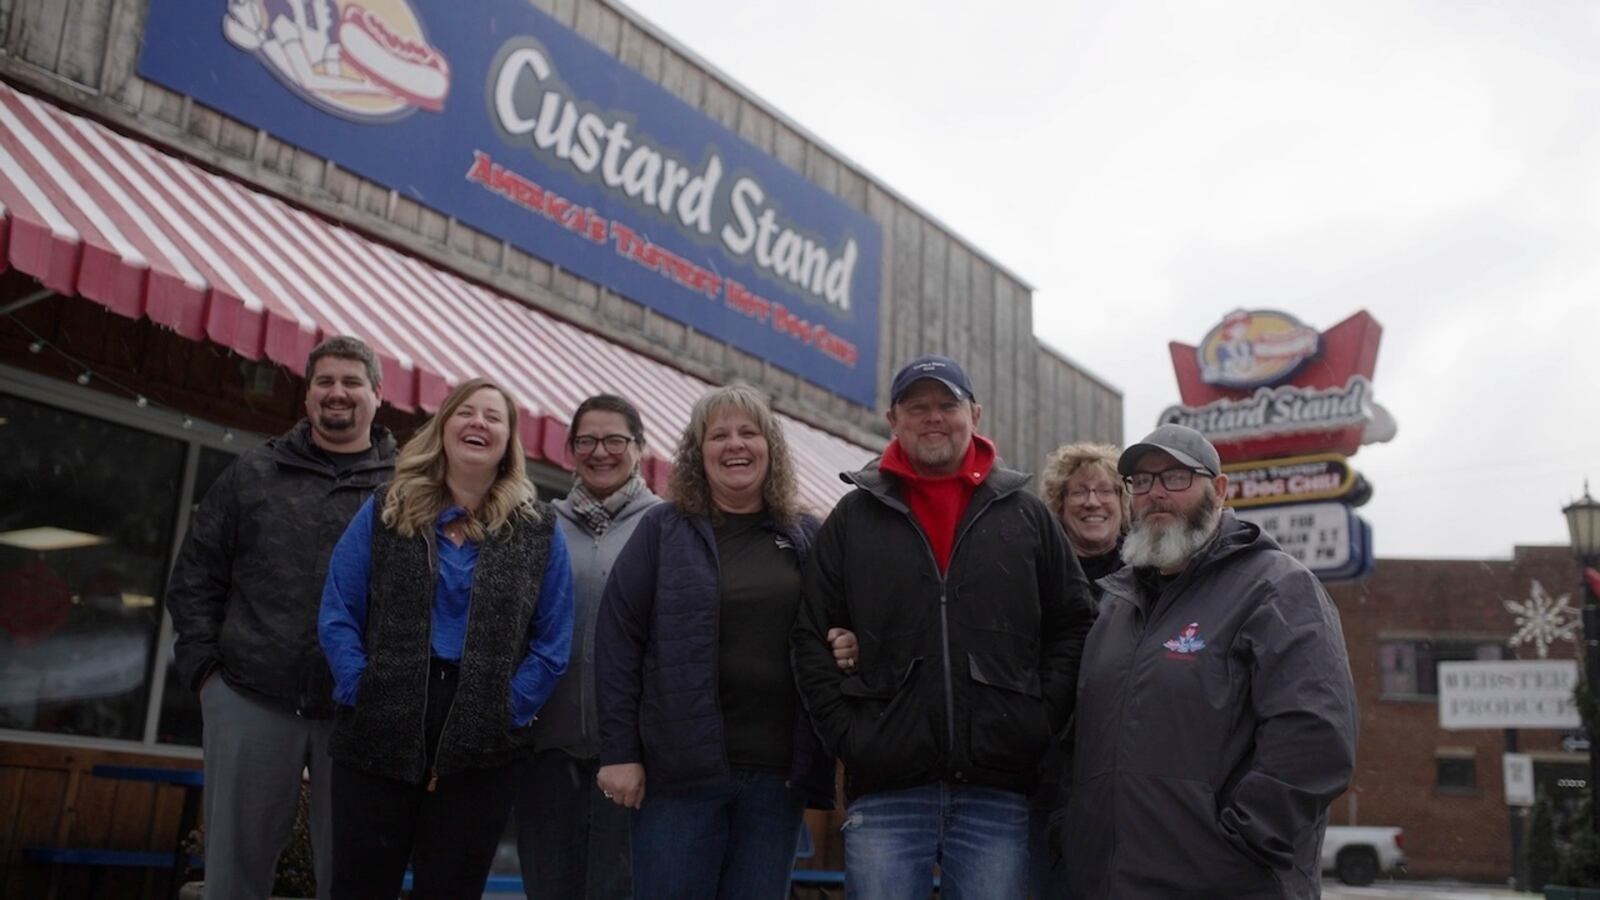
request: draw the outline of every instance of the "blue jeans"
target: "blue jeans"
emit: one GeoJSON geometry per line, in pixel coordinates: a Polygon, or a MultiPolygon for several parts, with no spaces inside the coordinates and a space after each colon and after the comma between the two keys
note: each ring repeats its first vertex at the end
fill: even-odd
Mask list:
{"type": "Polygon", "coordinates": [[[1026,796],[1008,791],[937,783],[909,789],[876,793],[859,797],[849,806],[843,826],[846,864],[846,896],[852,900],[924,900],[932,893],[934,865],[940,866],[942,900],[975,900],[979,898],[1021,898],[1027,895],[1029,810],[1026,796]]]}
{"type": "Polygon", "coordinates": [[[804,812],[804,801],[783,775],[737,770],[724,785],[677,792],[650,791],[647,774],[645,802],[631,817],[634,899],[640,900],[781,900],[788,896],[790,878],[804,812]]]}

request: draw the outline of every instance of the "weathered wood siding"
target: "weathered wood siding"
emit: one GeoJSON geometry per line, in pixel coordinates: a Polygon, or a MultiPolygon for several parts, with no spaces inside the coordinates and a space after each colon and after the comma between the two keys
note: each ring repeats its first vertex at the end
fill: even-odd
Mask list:
{"type": "Polygon", "coordinates": [[[875,444],[886,432],[882,414],[891,373],[902,362],[926,352],[945,352],[968,366],[986,410],[983,430],[994,437],[1008,463],[1035,470],[1048,450],[1064,439],[1121,440],[1121,394],[1041,347],[1032,334],[1032,290],[1007,270],[740,87],[703,65],[648,24],[599,0],[533,0],[533,4],[686,102],[873,219],[882,227],[878,401],[871,409],[854,404],[569,273],[285,142],[141,79],[134,74],[149,0],[0,0],[0,76],[185,153],[227,173],[353,225],[522,300],[715,382],[737,377],[762,383],[786,410],[858,440],[875,444]]]}
{"type": "MultiPolygon", "coordinates": [[[[184,798],[182,787],[93,777],[91,767],[101,763],[198,769],[201,762],[127,753],[0,742],[0,895],[15,900],[32,900],[48,896],[51,867],[23,862],[23,848],[31,846],[82,847],[111,849],[173,851],[184,798]]],[[[168,871],[113,869],[95,871],[84,867],[61,866],[54,896],[99,900],[166,897],[168,871]]]]}

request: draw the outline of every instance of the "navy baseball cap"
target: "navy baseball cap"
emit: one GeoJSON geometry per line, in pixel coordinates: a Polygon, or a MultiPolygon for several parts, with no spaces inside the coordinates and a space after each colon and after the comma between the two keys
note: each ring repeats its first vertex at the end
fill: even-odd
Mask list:
{"type": "Polygon", "coordinates": [[[893,379],[890,401],[893,406],[911,387],[916,381],[926,378],[935,379],[942,383],[960,400],[974,400],[975,396],[971,381],[959,364],[945,356],[931,354],[917,358],[900,369],[893,379]]]}
{"type": "Polygon", "coordinates": [[[1221,464],[1218,451],[1198,430],[1174,423],[1162,424],[1141,441],[1126,448],[1119,458],[1118,470],[1121,475],[1131,475],[1140,459],[1149,452],[1158,450],[1166,453],[1185,466],[1204,471],[1213,477],[1221,473],[1221,464]]]}

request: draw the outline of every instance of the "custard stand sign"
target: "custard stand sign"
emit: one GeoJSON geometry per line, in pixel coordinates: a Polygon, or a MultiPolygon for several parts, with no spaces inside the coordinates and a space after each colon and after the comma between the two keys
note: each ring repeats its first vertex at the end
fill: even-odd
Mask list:
{"type": "Polygon", "coordinates": [[[851,400],[870,406],[876,399],[882,228],[871,218],[525,1],[465,4],[436,0],[150,0],[139,74],[320,156],[415,201],[851,400]]]}
{"type": "Polygon", "coordinates": [[[1360,578],[1370,571],[1373,557],[1371,527],[1353,511],[1371,496],[1371,486],[1350,466],[1348,458],[1363,444],[1393,437],[1393,420],[1372,398],[1372,380],[1382,327],[1364,310],[1321,333],[1282,310],[1239,310],[1231,311],[1194,346],[1173,341],[1169,346],[1183,401],[1164,410],[1159,422],[1184,424],[1204,433],[1218,449],[1230,481],[1227,502],[1241,518],[1255,523],[1327,581],[1360,578]]]}

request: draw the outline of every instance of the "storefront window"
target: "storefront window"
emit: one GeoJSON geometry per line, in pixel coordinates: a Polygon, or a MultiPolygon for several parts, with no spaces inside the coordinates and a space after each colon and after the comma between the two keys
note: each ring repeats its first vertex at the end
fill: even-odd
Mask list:
{"type": "Polygon", "coordinates": [[[0,728],[134,740],[141,739],[164,589],[187,445],[183,442],[0,392],[0,527],[0,728]]]}
{"type": "Polygon", "coordinates": [[[1437,696],[1437,663],[1449,661],[1495,660],[1503,658],[1502,644],[1494,642],[1440,638],[1423,640],[1384,641],[1379,647],[1382,670],[1382,690],[1384,698],[1420,698],[1437,696]]]}

